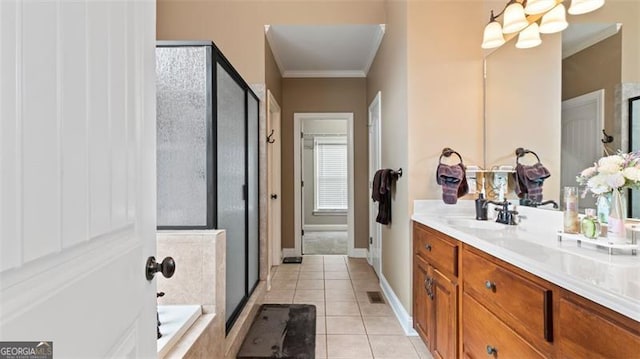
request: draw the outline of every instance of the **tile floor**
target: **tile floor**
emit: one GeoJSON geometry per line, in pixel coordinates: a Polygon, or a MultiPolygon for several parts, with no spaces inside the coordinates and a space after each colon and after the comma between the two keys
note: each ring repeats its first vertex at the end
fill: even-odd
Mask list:
{"type": "Polygon", "coordinates": [[[371,304],[367,296],[366,291],[381,291],[377,277],[365,259],[356,259],[338,255],[314,255],[304,257],[302,264],[282,264],[278,266],[273,277],[271,290],[265,294],[265,303],[284,303],[315,304],[317,313],[316,336],[316,358],[337,359],[363,359],[368,358],[385,359],[432,359],[420,337],[406,337],[389,304],[371,304]]]}

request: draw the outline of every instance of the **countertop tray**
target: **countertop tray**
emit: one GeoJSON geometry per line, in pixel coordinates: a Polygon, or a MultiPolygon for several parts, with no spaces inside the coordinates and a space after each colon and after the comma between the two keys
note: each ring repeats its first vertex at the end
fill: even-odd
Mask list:
{"type": "MultiPolygon", "coordinates": [[[[608,250],[609,254],[614,254],[622,252],[629,252],[633,255],[637,255],[637,253],[640,248],[640,244],[616,244],[608,243],[606,237],[599,237],[595,239],[590,239],[581,234],[565,233],[562,231],[558,231],[558,241],[575,241],[580,248],[583,244],[587,244],[591,246],[599,247],[604,248],[608,250]],[[619,251],[613,251],[615,250],[621,250],[619,251]]],[[[633,236],[636,236],[637,234],[633,232],[633,236]]],[[[636,229],[634,232],[638,232],[636,229]]]]}

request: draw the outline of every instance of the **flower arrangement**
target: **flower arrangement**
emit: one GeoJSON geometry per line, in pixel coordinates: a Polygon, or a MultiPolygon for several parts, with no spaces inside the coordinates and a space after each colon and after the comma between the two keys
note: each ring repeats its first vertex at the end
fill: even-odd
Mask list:
{"type": "Polygon", "coordinates": [[[586,188],[583,197],[588,190],[597,196],[613,192],[613,190],[620,190],[626,188],[640,188],[640,152],[624,153],[620,152],[617,154],[603,157],[591,167],[585,169],[576,178],[577,182],[586,188]]]}

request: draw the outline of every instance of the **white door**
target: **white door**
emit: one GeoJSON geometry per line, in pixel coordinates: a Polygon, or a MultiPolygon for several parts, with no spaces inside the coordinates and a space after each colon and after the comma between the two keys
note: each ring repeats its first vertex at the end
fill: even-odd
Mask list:
{"type": "MultiPolygon", "coordinates": [[[[584,169],[591,166],[603,154],[602,133],[604,121],[604,90],[599,90],[594,92],[579,96],[562,102],[562,115],[561,120],[562,124],[561,141],[562,146],[561,155],[561,188],[567,186],[576,186],[575,177],[584,169]]],[[[579,201],[579,208],[595,208],[595,199],[591,196],[586,196],[579,201]]]]}
{"type": "Polygon", "coordinates": [[[268,240],[270,253],[268,266],[270,271],[272,265],[279,265],[282,259],[281,240],[281,147],[280,124],[281,111],[277,102],[269,90],[268,92],[267,105],[267,129],[268,137],[267,150],[268,192],[269,196],[268,217],[268,240]]]}
{"type": "Polygon", "coordinates": [[[2,0],[0,4],[0,209],[0,341],[53,341],[53,358],[156,357],[155,282],[145,280],[144,267],[147,256],[155,254],[155,1],[26,1],[2,0]]]}
{"type": "Polygon", "coordinates": [[[381,225],[375,221],[378,213],[378,203],[373,201],[371,198],[373,179],[376,171],[381,168],[381,136],[380,132],[381,124],[381,94],[379,91],[370,105],[368,111],[369,143],[369,237],[369,261],[380,278],[381,274],[381,225]]]}

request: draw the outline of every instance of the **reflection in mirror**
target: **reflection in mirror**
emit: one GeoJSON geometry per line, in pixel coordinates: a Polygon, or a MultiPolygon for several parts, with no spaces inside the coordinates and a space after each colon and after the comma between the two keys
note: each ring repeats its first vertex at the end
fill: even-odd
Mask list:
{"type": "MultiPolygon", "coordinates": [[[[629,114],[629,147],[630,151],[640,151],[640,95],[633,97],[628,100],[629,114]]],[[[633,189],[629,191],[629,201],[630,203],[628,216],[632,218],[640,218],[640,189],[633,189]]]]}
{"type": "MultiPolygon", "coordinates": [[[[622,37],[619,24],[584,23],[571,25],[563,34],[562,47],[563,58],[562,63],[561,166],[561,186],[576,186],[576,174],[589,167],[604,154],[614,154],[621,146],[621,136],[617,135],[613,136],[613,142],[601,141],[604,130],[609,133],[620,134],[620,121],[615,121],[615,92],[621,82],[622,72],[621,67],[622,37]]],[[[587,208],[595,208],[595,197],[587,195],[578,202],[581,211],[587,208]]]]}
{"type": "MultiPolygon", "coordinates": [[[[544,198],[558,200],[563,186],[567,185],[576,186],[575,177],[581,170],[590,166],[602,156],[621,150],[625,152],[630,150],[629,135],[630,129],[629,114],[629,98],[640,96],[640,1],[606,1],[605,6],[591,14],[569,18],[570,27],[558,36],[556,48],[553,37],[545,34],[541,47],[525,50],[515,49],[513,40],[486,56],[485,101],[485,167],[512,163],[512,152],[515,147],[523,146],[534,150],[540,155],[541,161],[551,172],[551,176],[545,183],[544,198]],[[587,67],[579,60],[599,48],[605,48],[600,58],[592,56],[587,67]],[[571,38],[589,32],[578,46],[565,45],[571,38]],[[605,145],[600,141],[603,137],[602,128],[615,140],[605,145]],[[586,111],[592,117],[586,124],[575,121],[586,121],[579,111],[586,111]]],[[[581,208],[596,206],[588,194],[581,202],[581,208]]],[[[640,148],[640,125],[636,124],[636,148],[640,148]]],[[[640,208],[629,211],[632,217],[640,218],[640,208]]],[[[629,204],[640,201],[640,191],[629,204]]],[[[636,111],[640,104],[635,102],[636,111]]]]}

